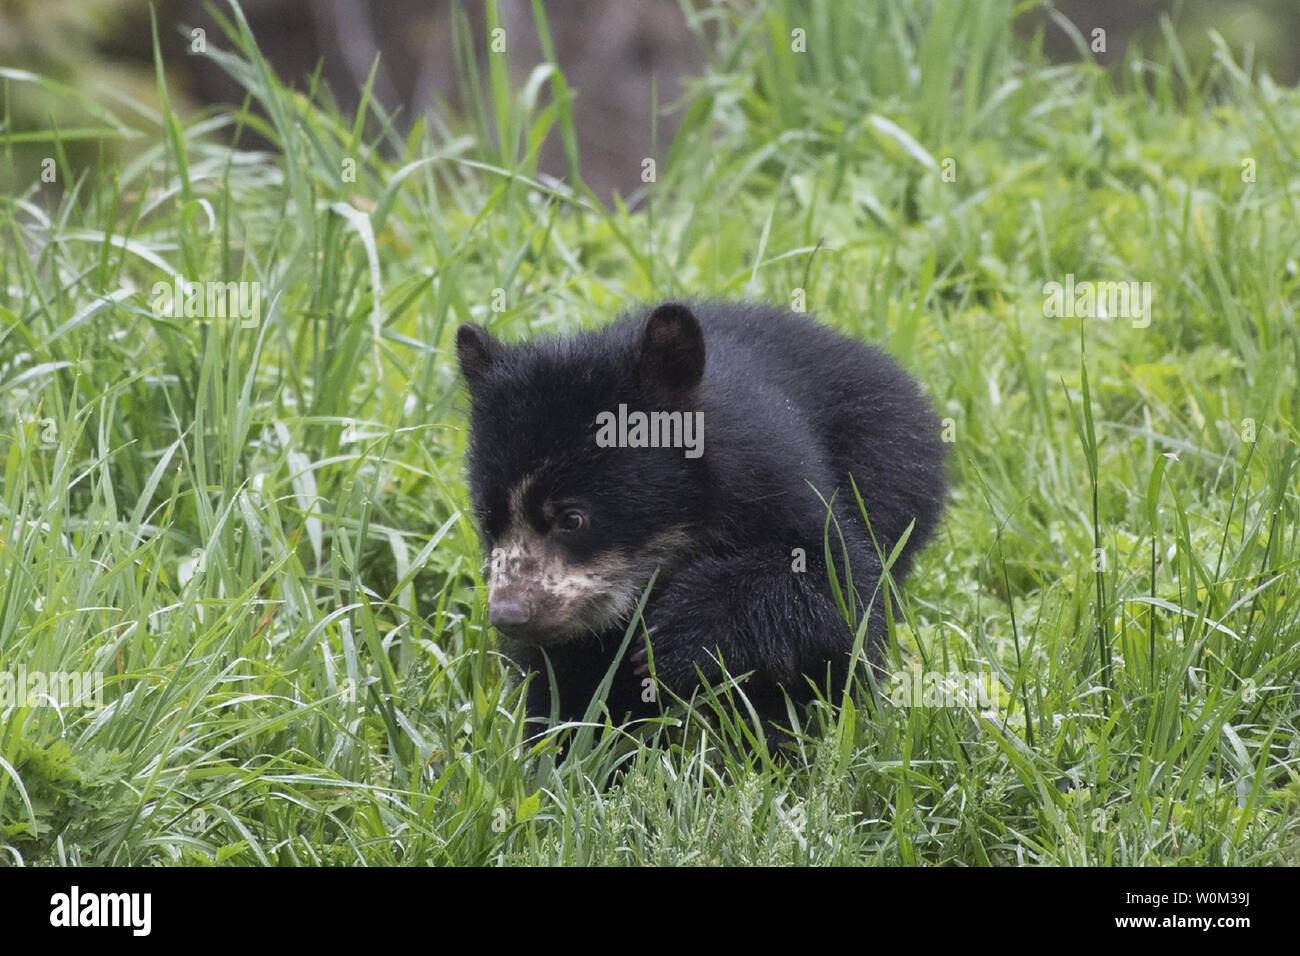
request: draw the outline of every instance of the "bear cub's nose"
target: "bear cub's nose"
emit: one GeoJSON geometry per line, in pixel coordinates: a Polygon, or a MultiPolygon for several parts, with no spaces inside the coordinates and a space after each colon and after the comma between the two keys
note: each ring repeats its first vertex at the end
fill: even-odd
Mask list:
{"type": "Polygon", "coordinates": [[[492,625],[499,628],[519,627],[527,624],[531,617],[531,609],[528,604],[522,601],[503,599],[490,602],[489,618],[492,625]]]}

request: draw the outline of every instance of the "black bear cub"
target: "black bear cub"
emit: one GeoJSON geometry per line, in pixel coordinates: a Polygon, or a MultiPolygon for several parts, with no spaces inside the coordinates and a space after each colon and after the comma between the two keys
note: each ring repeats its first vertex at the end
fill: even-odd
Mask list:
{"type": "MultiPolygon", "coordinates": [[[[917,384],[885,354],[800,316],[770,307],[740,303],[672,302],[624,316],[598,331],[562,339],[507,346],[473,323],[458,328],[458,358],[471,398],[468,465],[472,502],[491,562],[489,616],[513,658],[533,672],[526,705],[530,715],[580,719],[614,658],[651,576],[659,569],[643,615],[649,639],[637,633],[605,699],[614,720],[657,713],[663,688],[688,699],[701,682],[748,674],[741,688],[765,720],[785,716],[784,692],[797,702],[812,699],[812,686],[843,688],[855,635],[837,603],[831,573],[862,614],[883,573],[876,545],[887,557],[911,523],[915,525],[890,573],[899,582],[938,521],[945,497],[944,452],[937,420],[917,384]],[[827,501],[834,515],[829,531],[834,572],[826,567],[827,501]],[[864,523],[849,476],[853,476],[871,524],[864,523]],[[548,657],[559,694],[552,701],[548,657]]],[[[878,659],[885,632],[882,589],[870,604],[867,654],[878,659]]]]}

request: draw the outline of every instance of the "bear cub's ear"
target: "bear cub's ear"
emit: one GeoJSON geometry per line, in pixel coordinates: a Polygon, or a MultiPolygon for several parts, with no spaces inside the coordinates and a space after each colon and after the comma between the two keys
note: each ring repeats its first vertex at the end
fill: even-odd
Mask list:
{"type": "Polygon", "coordinates": [[[705,363],[705,348],[703,334],[697,319],[687,306],[670,301],[655,308],[647,318],[642,334],[639,370],[643,383],[663,388],[676,393],[686,392],[698,384],[702,376],[705,363]]]}
{"type": "Polygon", "coordinates": [[[465,323],[458,327],[456,341],[459,365],[468,384],[472,389],[501,356],[504,347],[483,328],[473,323],[465,323]]]}

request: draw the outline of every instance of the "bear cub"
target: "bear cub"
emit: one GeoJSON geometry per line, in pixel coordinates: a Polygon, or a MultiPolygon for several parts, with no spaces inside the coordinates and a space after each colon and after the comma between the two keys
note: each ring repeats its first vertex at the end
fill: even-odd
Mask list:
{"type": "Polygon", "coordinates": [[[837,604],[831,574],[860,616],[871,600],[866,642],[869,659],[880,660],[885,631],[880,559],[914,526],[890,573],[900,582],[939,521],[945,495],[944,452],[937,419],[917,384],[885,353],[833,332],[805,316],[751,303],[670,302],[625,315],[597,332],[507,346],[473,323],[457,329],[458,359],[470,395],[468,473],[473,508],[490,560],[489,617],[513,659],[533,674],[526,699],[529,716],[580,720],[615,656],[653,572],[659,571],[642,616],[647,630],[634,634],[605,700],[614,720],[656,714],[665,689],[686,700],[705,681],[746,674],[743,691],[766,721],[785,716],[785,700],[810,701],[815,686],[838,693],[848,673],[855,633],[837,604]],[[833,570],[826,564],[827,501],[833,518],[829,531],[833,570]],[[854,479],[871,523],[864,522],[849,477],[854,479]],[[559,697],[553,701],[548,660],[559,697]]]}

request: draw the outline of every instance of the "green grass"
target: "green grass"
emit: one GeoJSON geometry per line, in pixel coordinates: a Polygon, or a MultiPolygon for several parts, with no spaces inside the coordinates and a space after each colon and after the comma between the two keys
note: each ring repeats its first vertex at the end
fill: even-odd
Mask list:
{"type": "MultiPolygon", "coordinates": [[[[1196,61],[1175,44],[1135,56],[1118,81],[1091,66],[1050,66],[1014,36],[1001,0],[888,4],[790,0],[745,17],[697,13],[715,65],[680,105],[685,120],[634,210],[604,211],[582,185],[539,180],[534,155],[545,134],[562,136],[578,169],[568,90],[556,72],[531,89],[511,90],[500,54],[465,101],[478,105],[463,126],[400,128],[366,98],[359,116],[339,116],[325,90],[290,90],[262,61],[237,9],[208,50],[249,92],[242,108],[181,117],[162,104],[79,102],[86,126],[137,151],[70,169],[58,130],[27,131],[21,143],[44,142],[60,176],[0,198],[0,669],[103,674],[103,708],[15,703],[0,713],[0,860],[30,864],[485,864],[508,863],[1300,864],[1300,534],[1297,520],[1300,339],[1300,95],[1247,71],[1228,48],[1196,61]],[[484,565],[466,506],[463,404],[450,350],[455,324],[473,318],[512,340],[595,326],[631,302],[689,294],[792,302],[800,288],[821,320],[888,349],[928,387],[952,437],[954,490],[942,532],[919,560],[894,629],[896,666],[992,673],[1002,687],[998,708],[892,706],[889,692],[815,712],[783,759],[747,743],[747,724],[671,713],[672,727],[580,734],[562,765],[553,738],[525,733],[519,693],[485,620],[484,565]],[[1152,282],[1152,321],[1046,318],[1043,285],[1066,278],[1152,282]],[[190,280],[260,282],[259,322],[155,315],[153,286],[178,272],[190,280]],[[794,28],[806,29],[806,53],[790,50],[794,28]],[[255,130],[276,150],[241,147],[255,130]]],[[[493,56],[462,34],[462,69],[493,56]]],[[[1,127],[0,148],[12,159],[18,131],[1,127]]],[[[3,97],[32,80],[0,73],[3,97]]]]}

